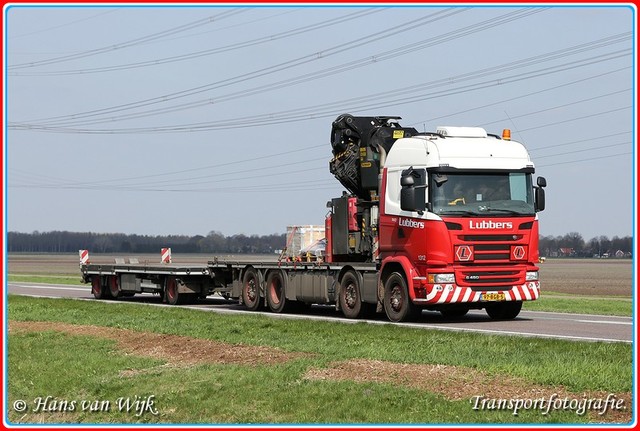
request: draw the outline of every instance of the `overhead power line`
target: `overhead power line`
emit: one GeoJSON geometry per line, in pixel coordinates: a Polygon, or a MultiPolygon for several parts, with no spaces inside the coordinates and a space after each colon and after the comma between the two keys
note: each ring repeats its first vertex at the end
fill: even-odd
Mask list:
{"type": "MultiPolygon", "coordinates": [[[[596,49],[627,40],[629,36],[627,33],[547,53],[500,65],[496,65],[483,69],[451,77],[366,96],[302,108],[265,114],[211,122],[183,125],[179,128],[172,126],[146,128],[146,132],[151,133],[163,131],[186,131],[197,130],[206,124],[207,130],[216,129],[234,128],[234,123],[244,127],[248,125],[279,124],[278,117],[287,120],[303,118],[302,114],[312,114],[317,117],[324,111],[329,111],[333,116],[336,109],[350,103],[354,103],[349,109],[362,109],[390,105],[395,100],[410,103],[420,100],[424,100],[418,91],[422,89],[435,88],[440,86],[451,87],[452,83],[460,82],[498,74],[502,72],[563,58],[590,50],[596,49]],[[376,101],[373,105],[360,103],[368,100],[376,101]],[[394,98],[390,101],[380,102],[389,96],[394,98]],[[411,96],[407,101],[406,94],[411,96]]],[[[182,105],[175,107],[138,113],[131,113],[118,116],[110,116],[102,120],[86,118],[93,115],[80,116],[65,120],[66,116],[53,118],[48,121],[37,122],[10,123],[10,128],[22,129],[29,128],[40,128],[47,131],[57,131],[54,129],[66,129],[65,126],[93,125],[103,123],[111,123],[116,120],[128,120],[161,113],[167,113],[192,107],[190,103],[189,106],[182,105]]],[[[597,62],[610,60],[626,56],[631,50],[622,50],[564,64],[568,68],[577,67],[597,62]]],[[[513,75],[497,81],[492,80],[472,85],[476,87],[485,88],[489,85],[498,85],[514,82],[518,75],[513,75]]],[[[548,70],[537,69],[542,73],[556,73],[548,70]]],[[[90,129],[76,132],[79,133],[91,133],[90,129]]],[[[554,66],[557,72],[563,70],[561,66],[554,66]]],[[[116,129],[111,129],[115,133],[127,133],[116,129]]],[[[238,92],[226,97],[239,97],[238,92]]],[[[131,133],[139,133],[139,130],[129,129],[131,133]]],[[[450,88],[445,94],[454,94],[450,88]]],[[[72,133],[74,130],[57,130],[72,133]]],[[[533,72],[529,72],[529,78],[534,77],[533,72]]],[[[108,129],[97,133],[109,133],[108,129]]],[[[438,93],[427,93],[436,97],[438,93]]],[[[200,103],[209,104],[209,100],[200,103]]],[[[274,88],[274,84],[270,84],[270,88],[274,88]]],[[[461,89],[470,88],[462,86],[461,89]]]]}
{"type": "Polygon", "coordinates": [[[562,146],[567,146],[571,145],[580,144],[594,140],[609,139],[618,136],[632,133],[632,130],[626,131],[597,136],[590,136],[590,137],[572,141],[563,143],[554,143],[554,144],[541,147],[533,148],[528,148],[529,152],[534,152],[538,151],[543,150],[555,149],[562,146]]]}
{"type": "Polygon", "coordinates": [[[6,68],[11,71],[71,61],[101,54],[130,47],[176,34],[216,22],[246,11],[245,9],[234,9],[217,14],[179,26],[166,30],[141,37],[124,42],[118,43],[104,47],[47,59],[11,65],[6,68]]]}
{"type": "MultiPolygon", "coordinates": [[[[417,121],[407,124],[409,126],[417,126],[428,123],[434,122],[435,120],[452,117],[497,105],[502,105],[506,103],[540,94],[574,85],[580,84],[590,80],[600,78],[626,70],[630,70],[631,66],[626,66],[590,76],[580,79],[573,78],[569,81],[563,82],[557,85],[532,92],[526,93],[512,97],[476,106],[451,113],[443,114],[436,117],[432,117],[423,120],[417,121]]],[[[484,123],[488,125],[492,123],[484,123]]]]}
{"type": "MultiPolygon", "coordinates": [[[[418,42],[394,48],[394,49],[319,71],[251,89],[229,94],[212,99],[210,98],[175,107],[164,108],[160,111],[151,111],[152,114],[161,113],[207,105],[263,92],[274,90],[343,72],[348,70],[387,60],[422,49],[493,27],[540,12],[546,9],[526,9],[513,12],[459,29],[418,42]]],[[[314,53],[283,63],[263,69],[213,83],[140,101],[74,114],[23,121],[22,123],[31,123],[48,124],[69,121],[76,122],[83,118],[108,115],[112,122],[114,113],[131,110],[190,96],[217,89],[288,69],[303,64],[359,47],[365,43],[370,43],[384,37],[404,31],[410,28],[407,23],[382,31],[378,31],[372,35],[314,53]]],[[[413,25],[424,25],[464,11],[467,9],[456,9],[452,11],[442,11],[417,20],[413,25]]],[[[127,119],[127,115],[137,114],[128,114],[118,117],[127,119]]]]}
{"type": "Polygon", "coordinates": [[[591,114],[558,121],[552,123],[548,123],[542,126],[537,126],[524,129],[520,129],[519,131],[522,132],[539,129],[539,128],[553,126],[566,123],[590,118],[606,114],[617,112],[624,110],[630,109],[634,106],[630,105],[620,107],[591,114]]]}
{"type": "MultiPolygon", "coordinates": [[[[417,18],[410,23],[405,23],[391,27],[385,30],[379,30],[368,36],[356,39],[321,51],[308,54],[286,62],[205,85],[194,87],[184,90],[134,102],[67,115],[29,120],[27,122],[47,123],[68,120],[75,120],[104,115],[111,115],[118,112],[126,111],[152,105],[190,96],[240,83],[270,74],[276,73],[346,51],[383,38],[412,29],[419,25],[425,25],[468,10],[469,9],[460,9],[439,11],[424,17],[417,18]]],[[[209,98],[205,103],[210,103],[209,98]]]]}
{"type": "Polygon", "coordinates": [[[61,24],[26,33],[11,35],[7,36],[7,40],[11,41],[16,39],[21,38],[43,33],[77,24],[78,23],[94,19],[98,17],[116,12],[121,10],[121,8],[112,9],[106,10],[96,14],[61,24]]]}
{"type": "Polygon", "coordinates": [[[583,148],[576,150],[565,152],[536,157],[536,160],[567,155],[587,152],[592,151],[598,151],[607,148],[609,148],[632,144],[631,140],[626,142],[604,145],[599,145],[595,147],[587,148],[583,148]]]}
{"type": "MultiPolygon", "coordinates": [[[[210,188],[203,189],[183,188],[190,186],[233,181],[235,185],[240,180],[247,180],[265,177],[264,172],[250,176],[243,174],[236,176],[227,172],[219,172],[212,174],[200,176],[191,176],[180,179],[167,179],[162,181],[144,182],[125,182],[129,180],[145,179],[161,177],[162,178],[179,173],[191,173],[204,169],[209,169],[236,164],[245,164],[249,162],[310,149],[317,148],[316,146],[284,153],[274,154],[264,157],[259,157],[173,172],[168,172],[135,177],[86,182],[71,181],[10,169],[11,176],[18,178],[18,183],[11,181],[9,187],[22,188],[79,189],[132,191],[177,191],[176,187],[182,187],[178,190],[189,191],[210,191],[210,188]],[[220,179],[210,180],[217,177],[220,179]]],[[[297,166],[301,163],[324,161],[326,157],[312,159],[306,158],[277,165],[270,165],[267,169],[279,169],[278,175],[292,175],[327,169],[320,166],[308,169],[285,170],[279,168],[290,166],[297,166]]],[[[598,150],[632,144],[631,140],[626,142],[583,148],[573,151],[537,156],[536,160],[547,158],[598,150]]],[[[631,133],[630,130],[601,136],[584,138],[579,140],[561,143],[556,143],[552,146],[542,147],[540,149],[558,148],[564,146],[596,140],[609,140],[615,136],[631,133]]],[[[315,180],[304,180],[296,179],[294,185],[310,183],[316,184],[325,183],[315,180]]],[[[283,183],[260,183],[260,187],[283,186],[292,182],[283,183]]],[[[547,110],[538,110],[524,115],[530,115],[538,114],[547,110]]],[[[575,103],[584,103],[591,99],[584,99],[575,103]]],[[[602,154],[601,158],[607,158],[612,155],[602,154]]],[[[557,164],[564,164],[570,162],[561,162],[557,164]]],[[[550,166],[542,164],[538,167],[550,166]]],[[[547,127],[542,125],[537,128],[547,127]]],[[[582,159],[578,161],[593,159],[582,159]]]]}
{"type": "MultiPolygon", "coordinates": [[[[206,122],[177,125],[112,129],[82,129],[70,127],[59,127],[14,123],[10,123],[9,128],[17,130],[25,129],[59,133],[107,134],[136,133],[164,133],[189,132],[215,130],[225,130],[279,124],[295,120],[299,121],[336,115],[336,106],[315,111],[302,108],[276,113],[262,114],[254,116],[206,122]]],[[[371,98],[372,102],[357,104],[347,107],[340,103],[334,103],[342,110],[354,111],[414,103],[425,100],[438,98],[480,90],[495,86],[502,86],[512,83],[562,72],[577,68],[625,57],[630,54],[630,50],[622,50],[614,52],[544,68],[503,77],[460,86],[444,90],[421,93],[408,93],[412,97],[406,97],[403,93],[405,89],[397,90],[392,99],[384,100],[380,97],[371,98]]],[[[438,82],[439,85],[450,87],[446,82],[438,82]]],[[[500,67],[496,66],[494,70],[499,71],[500,67]]]]}
{"type": "Polygon", "coordinates": [[[616,157],[625,156],[633,154],[633,152],[625,152],[621,153],[606,155],[600,155],[596,157],[580,159],[578,160],[573,160],[548,164],[537,165],[537,168],[553,166],[560,165],[578,163],[588,161],[599,160],[603,159],[616,157]]]}
{"type": "MultiPolygon", "coordinates": [[[[123,187],[130,188],[135,185],[159,185],[157,181],[142,183],[132,183],[128,181],[134,180],[164,178],[164,183],[178,184],[199,179],[210,178],[229,174],[227,172],[195,177],[191,176],[181,179],[166,179],[170,177],[185,174],[192,174],[199,171],[207,171],[235,165],[246,165],[254,161],[262,161],[271,158],[280,157],[303,152],[307,152],[321,148],[317,146],[312,146],[248,158],[222,163],[186,169],[139,176],[88,181],[75,181],[47,176],[43,176],[26,172],[20,172],[14,169],[10,169],[10,175],[24,182],[20,187],[67,187],[106,189],[110,187],[123,187]]],[[[614,137],[628,134],[632,131],[623,131],[599,136],[591,136],[573,141],[556,143],[546,146],[536,148],[528,147],[529,153],[574,145],[596,140],[609,140],[614,137]]],[[[536,160],[544,158],[553,157],[621,145],[632,143],[628,141],[624,143],[608,145],[591,148],[582,148],[571,152],[550,154],[543,156],[536,156],[536,160]]],[[[295,165],[309,160],[307,154],[303,159],[290,161],[286,164],[277,166],[277,168],[284,166],[295,165]]],[[[558,107],[549,107],[545,109],[523,114],[520,116],[531,116],[555,109],[558,107]]],[[[590,101],[595,98],[588,98],[572,102],[566,105],[574,105],[590,101]]],[[[327,159],[323,157],[311,160],[316,161],[327,159]]],[[[286,170],[282,172],[287,174],[292,173],[286,170]]],[[[538,94],[538,91],[530,94],[538,94]]],[[[301,183],[297,179],[296,184],[301,183]]],[[[10,184],[15,185],[15,181],[10,184]]],[[[611,92],[615,94],[620,92],[611,92]]],[[[537,127],[546,127],[542,125],[537,127]]]]}
{"type": "Polygon", "coordinates": [[[18,73],[14,72],[9,74],[15,76],[58,76],[100,73],[134,69],[184,61],[241,49],[272,42],[278,40],[291,37],[337,25],[343,24],[346,22],[383,11],[386,8],[374,8],[360,11],[359,11],[337,18],[333,18],[320,22],[265,36],[210,49],[193,52],[176,56],[153,59],[139,62],[93,68],[78,69],[51,71],[31,71],[27,73],[22,72],[18,73]]]}

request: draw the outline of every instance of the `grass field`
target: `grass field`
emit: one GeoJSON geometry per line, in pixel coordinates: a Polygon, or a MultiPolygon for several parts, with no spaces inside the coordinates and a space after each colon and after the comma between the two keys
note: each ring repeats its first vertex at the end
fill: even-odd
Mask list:
{"type": "Polygon", "coordinates": [[[13,423],[148,423],[213,424],[220,423],[259,424],[284,423],[367,424],[422,423],[428,424],[561,423],[628,423],[632,417],[632,346],[621,343],[587,343],[545,339],[506,337],[373,325],[274,319],[258,315],[229,315],[143,305],[10,296],[8,303],[9,331],[8,373],[9,421],[13,423]],[[568,408],[553,408],[547,413],[539,408],[520,409],[514,416],[515,406],[496,408],[495,400],[566,400],[568,408]],[[579,414],[579,404],[608,398],[620,401],[617,409],[600,416],[595,408],[579,414]]]}

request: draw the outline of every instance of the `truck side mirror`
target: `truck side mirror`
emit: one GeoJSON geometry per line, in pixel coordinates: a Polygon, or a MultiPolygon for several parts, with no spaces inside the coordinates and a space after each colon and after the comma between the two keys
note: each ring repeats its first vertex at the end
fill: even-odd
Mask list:
{"type": "Polygon", "coordinates": [[[426,183],[426,169],[414,169],[411,166],[409,169],[402,171],[400,182],[401,186],[402,186],[400,196],[400,205],[402,210],[423,213],[426,208],[426,199],[425,195],[426,183]]]}
{"type": "Polygon", "coordinates": [[[537,185],[542,188],[547,186],[547,183],[545,178],[543,177],[538,177],[537,180],[537,185]]]}
{"type": "Polygon", "coordinates": [[[539,212],[545,210],[545,193],[544,189],[547,185],[545,177],[537,177],[537,187],[535,187],[535,209],[539,212]]]}
{"type": "Polygon", "coordinates": [[[400,182],[402,187],[411,187],[415,185],[415,181],[413,176],[411,175],[403,175],[407,171],[403,171],[403,174],[401,177],[401,181],[400,182]]]}

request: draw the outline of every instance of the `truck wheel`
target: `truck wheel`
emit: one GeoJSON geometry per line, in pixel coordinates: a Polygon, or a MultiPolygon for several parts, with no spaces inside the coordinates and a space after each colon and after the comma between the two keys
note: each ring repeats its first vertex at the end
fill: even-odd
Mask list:
{"type": "Polygon", "coordinates": [[[356,272],[350,271],[345,273],[341,280],[340,285],[339,304],[343,314],[347,318],[354,319],[359,318],[361,314],[362,306],[360,291],[360,284],[356,272]]]}
{"type": "Polygon", "coordinates": [[[286,283],[282,272],[277,270],[269,272],[266,282],[266,293],[267,303],[270,310],[276,313],[284,312],[287,307],[288,303],[286,297],[286,283]]]}
{"type": "Polygon", "coordinates": [[[244,304],[249,310],[254,311],[259,309],[261,304],[260,301],[260,285],[257,271],[253,268],[248,268],[243,278],[242,295],[242,299],[244,304]]]}
{"type": "Polygon", "coordinates": [[[513,301],[509,302],[505,302],[487,305],[485,309],[490,318],[494,320],[511,320],[516,318],[519,314],[521,310],[522,306],[522,301],[513,301]]]}
{"type": "Polygon", "coordinates": [[[116,299],[120,296],[121,292],[119,280],[118,276],[110,276],[109,279],[109,290],[111,298],[116,299]]]}
{"type": "Polygon", "coordinates": [[[418,317],[420,310],[411,301],[408,292],[407,284],[403,276],[397,272],[393,272],[387,279],[384,284],[384,309],[387,316],[391,321],[396,322],[410,321],[418,317]]]}
{"type": "Polygon", "coordinates": [[[105,286],[103,286],[101,282],[101,278],[99,276],[97,277],[93,277],[92,280],[92,293],[95,299],[105,299],[107,296],[107,292],[105,286]]]}
{"type": "Polygon", "coordinates": [[[167,277],[165,285],[165,291],[164,296],[166,303],[171,305],[175,305],[179,304],[181,300],[181,296],[178,291],[178,286],[177,281],[175,277],[167,277]]]}

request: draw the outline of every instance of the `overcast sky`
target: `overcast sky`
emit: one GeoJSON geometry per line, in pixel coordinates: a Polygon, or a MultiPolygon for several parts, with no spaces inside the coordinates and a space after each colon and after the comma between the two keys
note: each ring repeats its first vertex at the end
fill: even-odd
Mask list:
{"type": "Polygon", "coordinates": [[[326,202],[343,191],[329,171],[331,122],[341,113],[402,116],[402,125],[433,132],[439,125],[479,126],[499,135],[504,127],[528,147],[539,174],[547,178],[547,209],[539,215],[542,236],[579,232],[587,240],[598,235],[633,235],[635,131],[635,10],[621,6],[517,7],[345,7],[330,6],[236,7],[154,6],[15,6],[5,9],[4,51],[6,86],[5,170],[7,230],[24,232],[59,230],[159,235],[170,234],[203,235],[216,230],[226,235],[284,233],[291,224],[322,224],[327,211],[326,202]]]}

